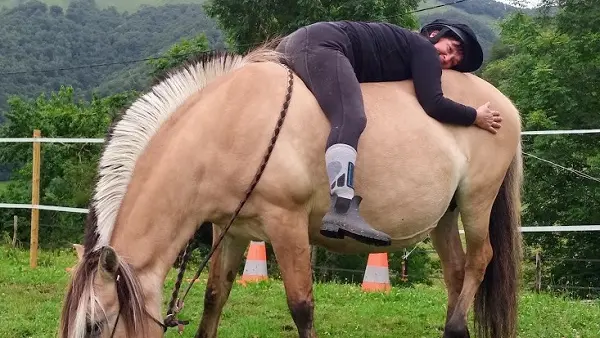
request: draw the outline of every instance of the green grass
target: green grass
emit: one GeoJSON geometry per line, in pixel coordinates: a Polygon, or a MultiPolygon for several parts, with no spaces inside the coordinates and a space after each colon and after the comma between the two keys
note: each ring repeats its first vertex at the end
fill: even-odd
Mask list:
{"type": "MultiPolygon", "coordinates": [[[[137,10],[141,5],[160,6],[168,4],[204,3],[204,0],[95,0],[99,8],[106,8],[112,6],[116,7],[120,11],[127,11],[132,12],[137,10]]],[[[40,0],[48,5],[57,5],[66,8],[71,0],[40,0]]],[[[5,7],[10,8],[15,5],[16,1],[12,0],[0,0],[0,8],[5,7]]]]}
{"type": "MultiPolygon", "coordinates": [[[[314,291],[316,304],[315,317],[315,326],[320,337],[439,337],[444,319],[445,305],[444,288],[437,287],[394,288],[390,295],[361,293],[359,286],[328,284],[315,284],[314,291]]],[[[62,297],[68,277],[65,268],[74,265],[75,257],[71,251],[55,252],[40,252],[38,269],[30,270],[28,263],[28,251],[0,248],[0,322],[0,337],[55,337],[62,297]]],[[[235,285],[223,314],[219,333],[219,337],[297,337],[295,326],[288,312],[283,285],[278,281],[271,281],[244,287],[235,285]]],[[[600,337],[600,304],[596,302],[585,302],[523,292],[521,299],[519,337],[600,337]]],[[[201,311],[205,279],[205,275],[190,291],[185,308],[180,317],[192,321],[181,337],[193,337],[201,311]]],[[[167,299],[172,289],[174,270],[164,291],[167,299]]],[[[175,329],[171,329],[166,337],[180,337],[175,329]]]]}

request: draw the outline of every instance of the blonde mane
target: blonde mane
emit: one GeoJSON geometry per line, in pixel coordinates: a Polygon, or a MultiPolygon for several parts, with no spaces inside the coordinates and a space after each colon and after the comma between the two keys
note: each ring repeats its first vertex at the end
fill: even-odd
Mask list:
{"type": "Polygon", "coordinates": [[[96,223],[95,234],[97,238],[95,245],[91,250],[95,251],[109,243],[119,208],[128,186],[136,161],[145,148],[151,138],[176,109],[184,103],[188,97],[202,89],[214,79],[224,74],[241,67],[246,63],[271,61],[278,62],[281,58],[280,54],[268,48],[259,48],[244,56],[223,52],[223,53],[203,55],[199,61],[187,63],[177,70],[170,72],[166,78],[155,86],[147,93],[135,101],[125,112],[120,121],[115,124],[99,162],[98,179],[90,206],[95,211],[96,223]]]}

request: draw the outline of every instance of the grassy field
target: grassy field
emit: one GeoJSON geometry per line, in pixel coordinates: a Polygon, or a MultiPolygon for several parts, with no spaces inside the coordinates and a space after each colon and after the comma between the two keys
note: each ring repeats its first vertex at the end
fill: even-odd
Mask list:
{"type": "MultiPolygon", "coordinates": [[[[444,288],[438,287],[394,288],[390,295],[361,293],[359,285],[316,284],[314,288],[316,302],[315,323],[319,337],[439,337],[444,319],[445,305],[444,288]]],[[[0,337],[55,337],[62,296],[69,276],[65,269],[75,263],[75,255],[70,251],[49,253],[41,251],[38,268],[34,270],[29,269],[27,252],[0,247],[0,322],[0,337]]],[[[224,311],[219,333],[219,337],[298,337],[294,325],[288,313],[283,286],[280,281],[271,281],[245,287],[236,284],[224,311]]],[[[600,304],[570,300],[544,295],[525,293],[521,295],[520,322],[520,337],[600,337],[600,304]]],[[[191,290],[181,317],[192,321],[181,337],[193,337],[201,311],[205,277],[191,290]]],[[[167,297],[172,289],[173,273],[164,291],[167,297]]],[[[166,337],[180,337],[173,328],[166,337]]]]}

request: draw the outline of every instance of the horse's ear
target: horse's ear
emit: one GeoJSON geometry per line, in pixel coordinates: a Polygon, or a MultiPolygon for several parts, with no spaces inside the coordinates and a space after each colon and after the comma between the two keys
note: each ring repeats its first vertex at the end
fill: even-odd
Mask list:
{"type": "Polygon", "coordinates": [[[98,265],[99,264],[98,268],[102,275],[107,277],[113,280],[116,278],[116,274],[118,269],[118,258],[116,253],[113,248],[109,247],[110,246],[106,246],[101,249],[98,265]]]}
{"type": "Polygon", "coordinates": [[[73,248],[75,249],[77,255],[78,261],[80,261],[84,258],[83,257],[85,250],[84,246],[79,244],[73,244],[73,248]]]}

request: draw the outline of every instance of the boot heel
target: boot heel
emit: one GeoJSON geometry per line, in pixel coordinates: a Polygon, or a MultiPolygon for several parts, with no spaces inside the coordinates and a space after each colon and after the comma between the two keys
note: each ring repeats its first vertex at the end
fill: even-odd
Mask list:
{"type": "Polygon", "coordinates": [[[344,235],[343,231],[340,231],[340,227],[334,224],[330,223],[323,223],[321,227],[320,233],[324,236],[330,238],[339,239],[343,239],[344,235]]]}

